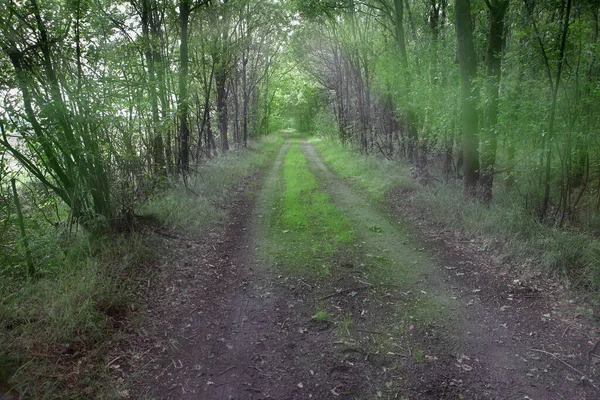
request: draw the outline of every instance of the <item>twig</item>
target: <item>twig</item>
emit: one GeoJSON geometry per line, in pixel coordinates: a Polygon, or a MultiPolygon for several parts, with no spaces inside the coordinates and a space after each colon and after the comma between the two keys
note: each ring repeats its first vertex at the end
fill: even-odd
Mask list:
{"type": "Polygon", "coordinates": [[[598,357],[595,352],[599,345],[600,345],[600,341],[598,341],[594,346],[588,353],[588,355],[590,358],[593,357],[598,357]]]}
{"type": "Polygon", "coordinates": [[[186,174],[184,172],[183,175],[183,182],[186,189],[188,191],[194,195],[198,197],[200,197],[201,196],[194,191],[188,187],[187,178],[186,174]]]}
{"type": "Polygon", "coordinates": [[[538,349],[531,349],[531,351],[533,351],[549,355],[562,363],[571,369],[576,372],[582,377],[593,387],[597,390],[599,389],[594,385],[593,385],[589,379],[586,375],[586,374],[569,364],[560,358],[556,355],[547,351],[538,349]]]}
{"type": "Polygon", "coordinates": [[[288,320],[284,320],[282,324],[279,332],[282,333],[284,328],[287,321],[288,320]]]}
{"type": "Polygon", "coordinates": [[[357,291],[363,289],[369,288],[371,286],[363,285],[365,286],[361,286],[353,288],[347,289],[334,293],[328,295],[320,298],[318,299],[319,301],[328,299],[336,296],[345,294],[353,291],[357,291]]]}
{"type": "Polygon", "coordinates": [[[232,366],[231,366],[218,374],[216,375],[219,376],[220,376],[226,373],[235,368],[237,367],[234,365],[232,366]]]}
{"type": "Polygon", "coordinates": [[[161,236],[171,239],[180,240],[187,240],[185,239],[172,234],[156,229],[153,232],[158,235],[161,236]]]}
{"type": "Polygon", "coordinates": [[[304,284],[306,286],[310,289],[312,290],[312,286],[311,286],[302,279],[298,279],[300,283],[304,284]]]}
{"type": "Polygon", "coordinates": [[[278,372],[274,372],[273,374],[269,374],[265,373],[257,367],[256,366],[252,366],[252,368],[256,369],[259,373],[260,374],[268,378],[272,378],[274,375],[278,375],[278,372]]]}
{"type": "Polygon", "coordinates": [[[384,332],[372,331],[360,329],[356,329],[356,331],[364,333],[374,334],[381,335],[388,335],[384,332]]]}
{"type": "Polygon", "coordinates": [[[563,339],[564,338],[568,331],[575,321],[575,319],[573,319],[567,326],[564,331],[562,335],[563,339]]]}
{"type": "Polygon", "coordinates": [[[121,356],[123,355],[119,356],[115,358],[107,364],[107,367],[111,367],[109,366],[118,360],[124,356],[121,356]]]}
{"type": "Polygon", "coordinates": [[[199,333],[197,334],[196,334],[186,337],[187,336],[183,336],[182,335],[183,339],[188,340],[188,341],[197,337],[201,334],[199,333]]]}
{"type": "Polygon", "coordinates": [[[50,354],[40,353],[31,353],[30,355],[34,357],[47,358],[54,358],[55,356],[50,354]]]}

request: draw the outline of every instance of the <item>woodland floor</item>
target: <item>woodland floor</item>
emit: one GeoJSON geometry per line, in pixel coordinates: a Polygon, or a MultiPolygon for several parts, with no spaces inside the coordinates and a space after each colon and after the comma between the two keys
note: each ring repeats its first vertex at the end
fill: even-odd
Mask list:
{"type": "Polygon", "coordinates": [[[494,263],[493,251],[426,220],[411,208],[411,193],[392,192],[383,204],[372,204],[351,186],[328,169],[310,143],[284,143],[270,170],[239,187],[236,202],[229,208],[230,224],[201,238],[182,237],[178,232],[160,232],[166,266],[139,291],[147,307],[135,311],[131,322],[134,332],[125,349],[114,349],[109,367],[123,398],[148,399],[594,399],[600,398],[596,351],[597,323],[579,311],[559,283],[540,275],[516,276],[510,265],[494,263]],[[296,274],[280,266],[268,253],[269,225],[281,195],[284,159],[292,144],[300,148],[320,187],[351,223],[358,239],[350,252],[337,252],[327,275],[296,274]],[[329,316],[322,322],[312,318],[319,309],[329,316]]]}

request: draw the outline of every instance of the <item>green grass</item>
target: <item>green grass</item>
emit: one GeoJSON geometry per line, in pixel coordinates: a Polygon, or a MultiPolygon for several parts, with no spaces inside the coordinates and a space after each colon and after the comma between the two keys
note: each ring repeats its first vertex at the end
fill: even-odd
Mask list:
{"type": "Polygon", "coordinates": [[[320,189],[314,176],[308,168],[306,159],[295,142],[286,155],[283,174],[283,194],[272,216],[273,219],[270,232],[270,241],[276,261],[284,268],[289,268],[299,273],[315,274],[319,275],[326,271],[330,260],[334,258],[335,253],[355,241],[355,234],[348,220],[330,200],[329,196],[320,189]]]}
{"type": "Polygon", "coordinates": [[[390,189],[400,187],[410,190],[416,190],[419,186],[411,177],[409,169],[400,163],[375,157],[358,154],[344,147],[336,141],[329,141],[322,138],[314,137],[309,140],[318,151],[324,161],[340,176],[352,182],[354,186],[373,200],[381,200],[390,189]]]}
{"type": "Polygon", "coordinates": [[[594,236],[579,232],[558,229],[541,223],[533,216],[516,203],[509,193],[499,191],[496,196],[495,204],[489,208],[477,202],[469,201],[464,198],[458,185],[439,185],[434,188],[425,188],[415,193],[414,204],[421,212],[449,227],[463,231],[465,235],[476,239],[483,250],[494,249],[501,260],[513,262],[522,267],[525,273],[535,269],[541,269],[557,275],[568,285],[596,292],[600,292],[600,242],[594,236]]]}
{"type": "Polygon", "coordinates": [[[318,322],[327,322],[329,321],[331,317],[329,313],[325,310],[320,310],[322,311],[317,311],[311,318],[313,321],[318,322]]]}
{"type": "Polygon", "coordinates": [[[142,266],[147,269],[152,263],[155,255],[150,242],[137,235],[95,238],[83,234],[71,241],[71,248],[66,250],[59,267],[55,266],[53,271],[16,289],[2,288],[2,299],[0,303],[0,346],[5,353],[4,362],[0,356],[0,370],[8,371],[0,382],[0,388],[17,393],[24,398],[63,398],[68,393],[79,393],[95,397],[104,391],[103,383],[106,378],[106,372],[103,367],[103,358],[111,342],[117,339],[118,330],[114,324],[115,319],[124,318],[134,300],[131,292],[137,285],[137,278],[142,266]],[[78,364],[80,369],[77,379],[66,378],[78,364]]]}
{"type": "Polygon", "coordinates": [[[352,339],[353,335],[354,322],[351,314],[348,311],[338,323],[338,334],[341,339],[352,339]]]}

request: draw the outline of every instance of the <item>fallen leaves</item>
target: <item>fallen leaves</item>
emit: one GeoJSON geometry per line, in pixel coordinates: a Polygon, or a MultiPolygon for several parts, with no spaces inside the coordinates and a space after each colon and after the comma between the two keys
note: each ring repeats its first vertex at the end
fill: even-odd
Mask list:
{"type": "Polygon", "coordinates": [[[467,356],[463,354],[462,354],[457,358],[457,362],[455,365],[460,369],[465,372],[469,372],[473,370],[473,367],[466,363],[465,361],[470,361],[470,357],[467,356]]]}

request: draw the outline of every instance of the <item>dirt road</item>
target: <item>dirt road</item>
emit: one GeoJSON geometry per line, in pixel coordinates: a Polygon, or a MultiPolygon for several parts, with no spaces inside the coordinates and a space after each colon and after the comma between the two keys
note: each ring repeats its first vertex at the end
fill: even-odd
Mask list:
{"type": "MultiPolygon", "coordinates": [[[[231,208],[231,223],[224,231],[196,241],[174,237],[164,242],[169,249],[171,268],[154,284],[148,310],[151,323],[139,329],[139,343],[130,350],[128,368],[123,367],[124,397],[150,399],[600,399],[593,351],[596,333],[579,319],[572,304],[557,294],[552,282],[540,279],[536,284],[514,280],[505,265],[495,265],[484,252],[435,227],[435,223],[413,218],[403,193],[390,197],[390,204],[372,204],[348,184],[331,172],[308,142],[286,143],[280,150],[268,174],[240,189],[237,203],[231,208]],[[292,146],[300,149],[321,190],[350,222],[356,239],[350,246],[333,251],[324,274],[318,264],[315,273],[291,273],[269,249],[275,228],[273,222],[280,212],[286,157],[292,146]]],[[[317,254],[303,264],[322,263],[322,255],[317,254]]],[[[292,256],[300,244],[283,249],[292,256]]]]}

